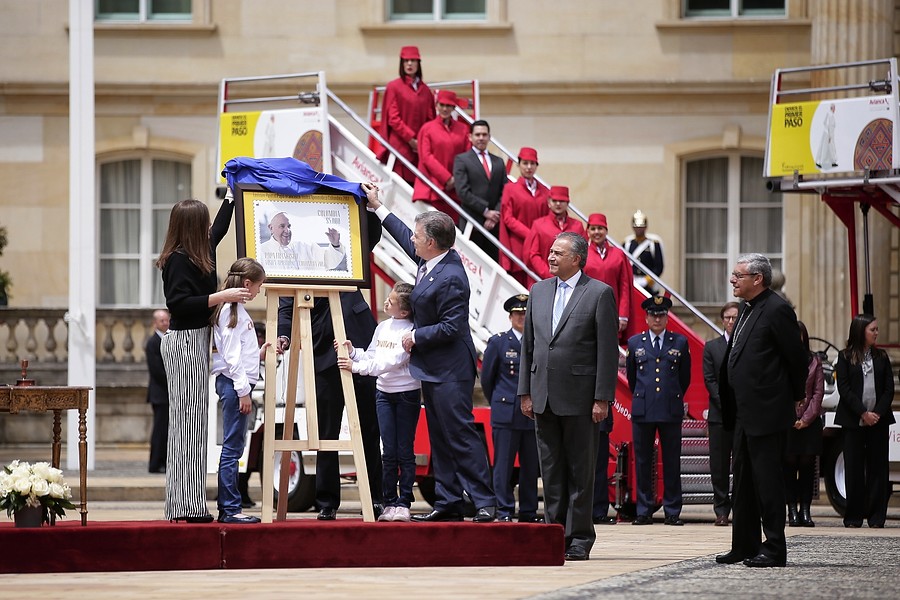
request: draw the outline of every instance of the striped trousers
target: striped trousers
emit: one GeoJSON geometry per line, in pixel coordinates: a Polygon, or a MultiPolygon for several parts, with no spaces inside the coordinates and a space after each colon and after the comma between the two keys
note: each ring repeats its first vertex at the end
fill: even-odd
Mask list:
{"type": "Polygon", "coordinates": [[[210,359],[210,327],[191,330],[170,330],[161,340],[161,352],[167,377],[169,398],[169,422],[167,448],[165,518],[169,520],[182,517],[197,517],[209,514],[206,502],[206,480],[210,359]]]}

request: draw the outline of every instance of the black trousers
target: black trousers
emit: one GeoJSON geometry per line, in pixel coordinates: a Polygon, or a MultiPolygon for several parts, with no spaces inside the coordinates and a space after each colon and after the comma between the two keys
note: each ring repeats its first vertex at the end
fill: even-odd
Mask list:
{"type": "MultiPolygon", "coordinates": [[[[361,430],[368,477],[373,503],[380,503],[383,497],[382,488],[382,467],[380,445],[380,432],[377,419],[375,396],[375,378],[354,375],[353,380],[361,430]]],[[[320,439],[339,439],[344,404],[344,400],[340,369],[335,365],[316,374],[316,389],[318,405],[318,422],[320,439]]],[[[316,502],[319,509],[331,508],[336,510],[340,505],[340,469],[338,452],[320,450],[317,454],[316,469],[316,502]]]]}
{"type": "Polygon", "coordinates": [[[738,422],[734,440],[734,480],[733,501],[732,552],[740,556],[750,558],[762,553],[778,561],[786,560],[785,520],[786,512],[782,460],[786,431],[758,436],[748,435],[738,422]],[[765,538],[760,535],[760,524],[765,538]]]}
{"type": "Polygon", "coordinates": [[[844,428],[844,451],[847,504],[844,523],[860,525],[865,518],[869,526],[883,526],[885,522],[889,497],[889,425],[880,423],[874,426],[851,428],[844,428]]]}
{"type": "Polygon", "coordinates": [[[153,412],[152,428],[150,438],[150,445],[149,468],[149,472],[158,472],[166,468],[169,409],[168,404],[151,404],[153,412]]]}
{"type": "Polygon", "coordinates": [[[710,462],[710,471],[714,495],[714,511],[717,516],[729,517],[732,507],[729,476],[731,472],[731,458],[733,446],[734,435],[733,431],[726,431],[721,423],[709,423],[708,427],[710,462]]]}

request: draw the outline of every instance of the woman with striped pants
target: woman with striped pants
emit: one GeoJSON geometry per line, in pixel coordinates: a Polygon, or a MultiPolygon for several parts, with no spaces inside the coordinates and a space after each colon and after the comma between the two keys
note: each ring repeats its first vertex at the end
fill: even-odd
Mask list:
{"type": "Polygon", "coordinates": [[[211,227],[209,212],[204,203],[191,199],[179,201],[172,209],[166,239],[157,263],[162,272],[163,288],[171,318],[170,329],[161,342],[161,351],[168,382],[169,404],[169,423],[167,448],[165,516],[167,520],[204,523],[213,521],[206,504],[206,454],[210,364],[210,319],[215,306],[224,302],[244,302],[250,297],[247,288],[231,288],[216,292],[216,247],[228,231],[234,210],[233,199],[230,189],[211,227]]]}

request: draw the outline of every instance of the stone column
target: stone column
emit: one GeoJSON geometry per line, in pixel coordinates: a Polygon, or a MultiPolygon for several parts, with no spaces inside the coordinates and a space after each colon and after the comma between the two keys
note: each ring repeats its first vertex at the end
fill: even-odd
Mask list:
{"type": "MultiPolygon", "coordinates": [[[[804,238],[801,242],[798,314],[806,323],[811,335],[828,339],[841,348],[845,344],[851,313],[863,307],[850,307],[848,263],[847,230],[818,196],[804,197],[799,200],[799,221],[802,225],[797,232],[786,231],[786,236],[797,235],[804,238]]],[[[888,58],[893,55],[895,0],[816,0],[807,4],[812,25],[810,57],[812,66],[888,58]]],[[[876,314],[879,318],[882,342],[895,342],[899,339],[897,288],[890,285],[897,280],[897,234],[892,235],[892,226],[872,209],[869,214],[869,244],[872,288],[876,314]]],[[[882,70],[863,73],[855,69],[847,72],[814,72],[811,81],[813,87],[845,84],[848,76],[855,82],[885,78],[887,74],[882,70]]],[[[860,283],[860,305],[865,292],[861,214],[856,206],[860,283]]],[[[794,200],[786,197],[786,204],[794,200]]]]}

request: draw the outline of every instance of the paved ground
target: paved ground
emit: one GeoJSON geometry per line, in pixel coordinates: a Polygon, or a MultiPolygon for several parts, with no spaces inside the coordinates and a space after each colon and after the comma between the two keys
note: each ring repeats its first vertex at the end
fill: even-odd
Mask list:
{"type": "MultiPolygon", "coordinates": [[[[900,578],[900,497],[891,502],[887,527],[883,530],[845,529],[836,513],[823,501],[812,507],[817,528],[788,528],[788,567],[784,569],[749,569],[739,565],[716,565],[714,555],[729,548],[730,528],[714,527],[710,506],[687,506],[684,510],[685,527],[615,525],[598,527],[598,539],[589,561],[557,567],[502,568],[329,569],[255,570],[204,572],[51,574],[47,575],[0,575],[0,597],[39,596],[43,598],[189,598],[234,595],[268,598],[300,593],[313,598],[390,598],[427,595],[430,600],[468,597],[561,599],[687,597],[697,600],[727,597],[797,598],[897,598],[895,587],[900,578]]],[[[96,469],[89,474],[89,521],[161,520],[164,476],[146,473],[146,448],[139,447],[98,448],[96,469]]],[[[13,459],[46,460],[46,447],[0,447],[0,465],[13,459]]],[[[338,518],[359,518],[360,510],[354,483],[346,482],[343,488],[345,500],[338,518]]],[[[254,476],[250,492],[258,500],[261,496],[258,477],[254,476]]],[[[215,479],[210,475],[210,498],[214,497],[215,479]]],[[[315,513],[302,513],[291,518],[313,518],[315,513]]],[[[77,482],[77,473],[66,472],[68,480],[77,482]]],[[[418,502],[414,508],[425,511],[428,505],[418,502]]]]}

